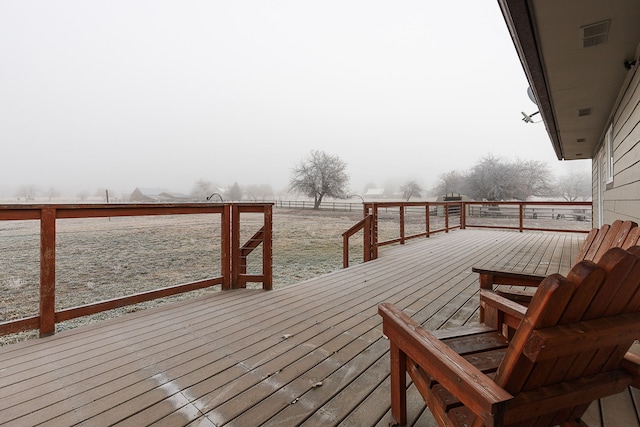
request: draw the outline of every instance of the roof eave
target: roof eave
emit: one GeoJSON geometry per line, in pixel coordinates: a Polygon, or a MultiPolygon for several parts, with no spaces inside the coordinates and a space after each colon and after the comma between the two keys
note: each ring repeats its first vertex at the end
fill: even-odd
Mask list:
{"type": "Polygon", "coordinates": [[[557,125],[546,80],[542,61],[535,34],[535,23],[527,0],[497,0],[504,18],[525,73],[537,102],[538,108],[558,159],[563,160],[564,156],[557,125]]]}

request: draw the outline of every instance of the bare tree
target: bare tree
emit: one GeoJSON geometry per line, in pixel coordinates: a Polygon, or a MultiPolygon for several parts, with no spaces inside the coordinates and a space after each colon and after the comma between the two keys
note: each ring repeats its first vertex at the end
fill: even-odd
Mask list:
{"type": "Polygon", "coordinates": [[[467,175],[465,181],[465,192],[472,198],[478,200],[508,200],[513,199],[512,191],[515,178],[515,174],[512,166],[501,159],[492,155],[487,155],[474,165],[467,175]]]}
{"type": "Polygon", "coordinates": [[[19,199],[21,198],[25,201],[27,201],[34,200],[38,193],[38,188],[34,185],[23,185],[18,188],[16,195],[19,199]]]}
{"type": "Polygon", "coordinates": [[[232,201],[238,201],[242,200],[243,194],[243,192],[241,188],[237,182],[233,182],[235,183],[230,187],[226,193],[226,198],[232,201]]]}
{"type": "Polygon", "coordinates": [[[541,161],[532,160],[528,161],[516,161],[514,171],[516,175],[514,198],[518,200],[526,200],[530,197],[535,196],[541,197],[551,195],[553,188],[552,176],[548,166],[541,161]]]}
{"type": "Polygon", "coordinates": [[[48,198],[48,201],[52,201],[52,199],[53,199],[60,196],[60,192],[54,187],[50,187],[46,192],[45,194],[48,198]]]}
{"type": "Polygon", "coordinates": [[[585,171],[581,171],[574,169],[570,169],[567,173],[559,178],[556,187],[556,193],[562,196],[567,201],[575,201],[579,199],[586,200],[592,195],[592,178],[591,174],[585,171]]]}
{"type": "Polygon", "coordinates": [[[77,195],[77,198],[82,202],[84,202],[89,196],[89,191],[85,190],[81,190],[77,195]]]}
{"type": "Polygon", "coordinates": [[[324,197],[332,197],[342,199],[348,198],[349,193],[348,189],[349,177],[346,171],[347,164],[335,155],[330,155],[324,152],[317,150],[310,152],[307,158],[299,162],[293,169],[289,187],[291,191],[303,194],[314,199],[314,209],[319,209],[321,203],[324,197]]]}
{"type": "Polygon", "coordinates": [[[190,193],[195,199],[204,200],[214,192],[216,191],[214,184],[211,182],[203,179],[199,179],[194,185],[190,193]]]}
{"type": "Polygon", "coordinates": [[[259,185],[247,185],[244,192],[248,199],[253,201],[264,200],[269,198],[273,198],[274,192],[273,188],[267,184],[261,184],[259,185]]]}
{"type": "Polygon", "coordinates": [[[409,201],[411,197],[420,197],[423,190],[420,185],[413,180],[411,180],[402,185],[400,189],[403,195],[403,198],[407,201],[409,201]]]}
{"type": "Polygon", "coordinates": [[[539,161],[519,161],[509,162],[492,155],[487,155],[474,165],[465,178],[464,193],[477,200],[499,201],[504,200],[525,200],[533,196],[546,196],[550,194],[552,187],[552,177],[547,165],[539,161]]]}
{"type": "Polygon", "coordinates": [[[453,170],[439,175],[438,179],[438,183],[432,191],[432,195],[444,195],[450,193],[462,193],[465,183],[465,176],[460,172],[456,170],[453,170]]]}

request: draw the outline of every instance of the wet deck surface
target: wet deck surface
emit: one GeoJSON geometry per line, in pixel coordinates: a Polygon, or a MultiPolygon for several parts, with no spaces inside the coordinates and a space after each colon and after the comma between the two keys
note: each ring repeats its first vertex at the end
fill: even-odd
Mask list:
{"type": "MultiPolygon", "coordinates": [[[[376,304],[387,301],[394,303],[427,328],[438,329],[477,321],[477,275],[471,272],[471,266],[502,268],[542,274],[567,271],[585,235],[580,234],[538,233],[474,230],[461,230],[382,249],[380,259],[274,291],[242,290],[228,291],[136,313],[56,335],[0,348],[0,423],[10,425],[75,425],[258,426],[329,425],[389,426],[390,418],[388,341],[383,338],[376,304]]],[[[633,389],[593,404],[584,420],[591,426],[640,426],[636,410],[637,390],[633,389]]],[[[411,423],[422,427],[435,425],[419,395],[412,387],[408,396],[411,423]]]]}

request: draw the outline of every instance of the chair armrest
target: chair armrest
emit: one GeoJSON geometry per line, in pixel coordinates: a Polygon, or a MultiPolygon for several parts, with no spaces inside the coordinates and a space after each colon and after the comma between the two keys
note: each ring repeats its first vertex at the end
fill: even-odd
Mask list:
{"type": "Polygon", "coordinates": [[[545,276],[533,274],[504,271],[496,270],[484,269],[473,267],[472,271],[480,275],[480,287],[484,289],[492,289],[494,284],[501,285],[528,286],[536,287],[541,283],[545,276]]]}
{"type": "Polygon", "coordinates": [[[501,417],[507,402],[514,397],[511,395],[460,355],[419,325],[404,313],[389,303],[383,303],[378,306],[378,311],[383,319],[383,333],[388,337],[392,344],[396,346],[413,361],[456,397],[488,425],[492,425],[494,416],[501,417]]]}
{"type": "Polygon", "coordinates": [[[630,351],[625,354],[620,366],[632,376],[633,381],[631,385],[636,388],[640,389],[640,356],[634,352],[630,351]]]}
{"type": "Polygon", "coordinates": [[[515,302],[510,299],[485,289],[480,289],[480,303],[486,306],[488,305],[504,314],[521,320],[524,316],[527,310],[527,307],[515,302]]]}
{"type": "Polygon", "coordinates": [[[515,301],[512,301],[511,298],[500,295],[491,290],[484,289],[480,289],[480,321],[493,329],[501,331],[502,335],[506,337],[511,338],[515,330],[517,329],[525,315],[527,307],[515,301]]]}

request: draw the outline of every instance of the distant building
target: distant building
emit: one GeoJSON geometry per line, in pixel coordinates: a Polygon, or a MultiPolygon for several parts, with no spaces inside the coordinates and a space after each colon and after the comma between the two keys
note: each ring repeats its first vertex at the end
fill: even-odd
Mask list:
{"type": "Polygon", "coordinates": [[[364,197],[371,198],[382,198],[384,195],[384,188],[370,188],[365,192],[364,197]]]}
{"type": "Polygon", "coordinates": [[[187,202],[192,201],[192,197],[180,193],[170,192],[163,189],[151,188],[137,187],[131,194],[129,198],[130,202],[147,203],[168,203],[187,202]]]}

